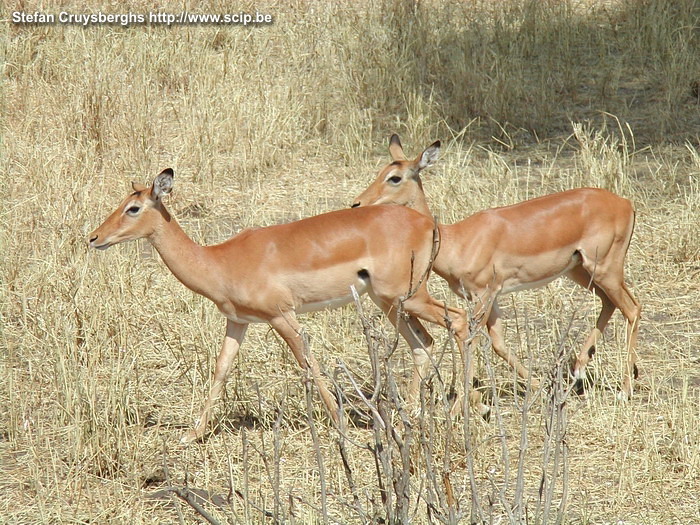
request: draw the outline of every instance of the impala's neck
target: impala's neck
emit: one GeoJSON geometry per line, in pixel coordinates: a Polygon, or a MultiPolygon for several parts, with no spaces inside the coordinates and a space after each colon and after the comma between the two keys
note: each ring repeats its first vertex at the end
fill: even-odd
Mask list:
{"type": "Polygon", "coordinates": [[[433,218],[433,215],[424,198],[422,199],[418,199],[412,202],[407,205],[409,208],[413,209],[421,214],[431,218],[433,218]]]}
{"type": "Polygon", "coordinates": [[[213,300],[212,278],[216,273],[216,262],[212,257],[207,248],[199,245],[189,238],[176,221],[161,204],[160,210],[161,218],[158,225],[148,239],[158,252],[167,266],[176,278],[190,289],[213,300]]]}
{"type": "MultiPolygon", "coordinates": [[[[450,250],[453,242],[452,225],[438,223],[438,227],[440,234],[440,247],[433,264],[433,270],[439,275],[450,282],[450,274],[451,262],[455,260],[455,256],[460,257],[462,256],[450,250]]],[[[435,217],[429,208],[420,178],[418,178],[417,190],[413,193],[412,198],[405,205],[410,208],[433,220],[435,217]]]]}
{"type": "Polygon", "coordinates": [[[434,217],[428,205],[420,177],[418,177],[417,186],[417,190],[414,192],[413,197],[407,204],[407,206],[424,215],[431,218],[434,217]]]}

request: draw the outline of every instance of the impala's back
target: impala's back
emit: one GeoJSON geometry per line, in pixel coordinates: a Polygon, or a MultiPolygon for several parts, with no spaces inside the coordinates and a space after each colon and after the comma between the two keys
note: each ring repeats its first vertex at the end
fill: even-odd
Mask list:
{"type": "Polygon", "coordinates": [[[604,270],[602,265],[611,263],[609,255],[619,264],[618,257],[624,258],[632,233],[634,222],[634,209],[629,201],[604,189],[584,188],[566,191],[533,199],[509,206],[481,211],[455,224],[441,227],[444,247],[435,265],[435,271],[441,275],[459,276],[473,291],[496,285],[503,293],[541,286],[568,272],[573,268],[584,263],[589,267],[598,266],[598,274],[604,270]]]}
{"type": "Polygon", "coordinates": [[[383,298],[406,296],[428,272],[433,244],[433,221],[408,208],[391,206],[375,206],[366,208],[341,210],[286,224],[245,231],[223,243],[209,248],[218,260],[226,262],[225,272],[229,274],[227,281],[236,283],[229,292],[236,303],[244,302],[264,310],[272,305],[304,312],[336,306],[352,300],[350,287],[354,285],[359,294],[369,290],[383,298]],[[263,293],[259,286],[249,287],[241,283],[262,282],[270,283],[263,293]]]}

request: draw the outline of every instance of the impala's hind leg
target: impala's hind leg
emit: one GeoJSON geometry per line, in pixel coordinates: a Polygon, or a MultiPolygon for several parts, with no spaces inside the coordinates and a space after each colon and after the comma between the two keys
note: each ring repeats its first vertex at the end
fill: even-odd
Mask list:
{"type": "Polygon", "coordinates": [[[627,322],[627,360],[623,376],[621,394],[624,399],[628,399],[632,396],[633,390],[633,380],[638,377],[638,369],[637,367],[638,355],[636,351],[636,346],[641,315],[641,306],[634,296],[628,290],[624,282],[617,282],[613,281],[612,283],[600,282],[599,285],[615,305],[621,311],[627,322]]]}
{"type": "Polygon", "coordinates": [[[593,354],[595,346],[595,341],[599,338],[607,324],[615,308],[619,308],[627,322],[627,362],[623,376],[622,389],[623,396],[627,398],[631,397],[633,380],[638,374],[636,345],[641,314],[641,305],[629,291],[624,282],[624,275],[622,265],[625,257],[620,257],[620,263],[610,267],[599,266],[588,261],[584,261],[583,269],[570,272],[569,276],[577,282],[588,281],[582,285],[590,289],[591,275],[595,293],[602,299],[603,306],[594,330],[585,343],[574,369],[574,374],[578,373],[579,377],[583,377],[581,372],[583,368],[593,354]]]}
{"type": "MultiPolygon", "coordinates": [[[[469,336],[469,331],[466,312],[460,309],[447,306],[442,302],[431,297],[426,290],[422,289],[403,304],[407,312],[422,319],[453,330],[462,360],[467,363],[464,383],[466,387],[470,404],[483,416],[489,413],[490,408],[483,404],[481,393],[473,387],[474,369],[473,344],[464,344],[469,336]]],[[[453,415],[461,412],[463,395],[459,395],[452,408],[453,415]]]]}
{"type": "Polygon", "coordinates": [[[595,346],[598,340],[601,336],[611,317],[615,310],[615,306],[605,292],[598,286],[593,281],[590,274],[584,268],[579,266],[567,273],[567,277],[588,290],[593,289],[596,295],[601,299],[602,307],[595,326],[586,339],[578,355],[573,368],[573,376],[578,381],[583,381],[586,377],[585,368],[595,353],[596,349],[595,346]]]}
{"type": "Polygon", "coordinates": [[[632,304],[629,315],[625,314],[628,322],[627,327],[628,354],[627,363],[622,386],[622,392],[630,398],[633,392],[633,380],[639,378],[639,372],[637,364],[639,357],[636,351],[639,327],[639,323],[641,318],[641,305],[635,297],[631,293],[623,281],[622,286],[623,293],[627,297],[626,304],[632,304]]]}
{"type": "Polygon", "coordinates": [[[412,379],[408,394],[408,401],[412,406],[416,404],[421,381],[427,375],[430,365],[433,343],[433,339],[417,318],[410,316],[399,319],[397,308],[387,301],[370,292],[370,298],[380,307],[392,324],[406,341],[411,349],[414,366],[412,379]]]}
{"type": "MultiPolygon", "coordinates": [[[[429,348],[424,348],[421,343],[421,336],[417,335],[418,330],[425,330],[416,318],[453,330],[460,355],[464,355],[465,350],[463,342],[468,337],[468,330],[466,314],[463,310],[447,306],[442,302],[431,297],[424,286],[415,291],[412,296],[403,302],[403,311],[410,316],[406,321],[401,321],[398,325],[400,332],[404,336],[411,346],[414,354],[414,374],[409,397],[415,399],[419,390],[420,382],[425,375],[430,365],[430,354],[432,343],[429,348]],[[419,346],[414,346],[416,341],[419,346]]],[[[396,324],[397,310],[390,298],[384,298],[375,292],[371,295],[375,301],[385,312],[391,321],[396,324]]],[[[470,402],[482,413],[489,411],[482,406],[480,394],[473,390],[469,396],[470,402]]],[[[469,385],[473,375],[467,370],[469,385]]]]}
{"type": "Polygon", "coordinates": [[[276,330],[289,346],[294,356],[301,367],[305,370],[310,370],[314,382],[325,405],[332,420],[337,424],[339,420],[338,411],[338,405],[334,396],[329,390],[325,380],[322,375],[319,364],[311,352],[304,343],[300,327],[293,312],[286,312],[286,313],[270,320],[270,325],[276,330]]]}

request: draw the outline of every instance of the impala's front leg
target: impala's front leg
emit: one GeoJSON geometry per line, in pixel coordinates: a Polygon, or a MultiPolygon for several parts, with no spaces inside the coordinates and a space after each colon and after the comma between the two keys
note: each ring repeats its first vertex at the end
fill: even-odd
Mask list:
{"type": "Polygon", "coordinates": [[[401,320],[398,325],[399,332],[409,344],[411,348],[414,365],[413,375],[408,394],[408,402],[415,408],[418,403],[419,395],[421,381],[428,375],[431,365],[431,359],[433,344],[433,339],[417,318],[408,316],[405,320],[401,320]]]}
{"type": "Polygon", "coordinates": [[[494,299],[493,304],[486,323],[491,342],[492,347],[495,353],[515,370],[517,374],[524,383],[526,388],[529,380],[530,387],[533,391],[539,389],[540,385],[540,381],[532,376],[526,367],[520,361],[516,355],[507,348],[503,336],[503,325],[500,310],[496,301],[494,299]]]}
{"type": "Polygon", "coordinates": [[[189,443],[201,439],[204,435],[212,411],[220,396],[233,363],[236,357],[246,331],[248,325],[236,323],[227,319],[226,333],[221,350],[217,359],[211,387],[209,394],[201,414],[195,425],[194,429],[189,430],[181,439],[181,443],[189,443]]]}
{"type": "Polygon", "coordinates": [[[482,400],[482,395],[480,391],[474,387],[475,367],[475,358],[477,347],[477,337],[479,330],[485,326],[491,313],[491,309],[495,301],[495,296],[489,296],[487,301],[479,303],[475,308],[472,317],[475,320],[471,323],[466,323],[463,329],[462,344],[460,347],[460,353],[464,367],[464,372],[463,383],[465,392],[459,392],[452,406],[451,413],[454,417],[464,412],[464,396],[467,392],[469,403],[482,417],[487,418],[491,408],[484,404],[482,400]]]}

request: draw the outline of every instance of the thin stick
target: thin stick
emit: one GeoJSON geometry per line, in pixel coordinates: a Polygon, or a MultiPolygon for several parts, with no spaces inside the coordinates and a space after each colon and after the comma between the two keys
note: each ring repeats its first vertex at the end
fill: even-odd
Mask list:
{"type": "MultiPolygon", "coordinates": [[[[343,397],[338,394],[339,406],[339,418],[337,443],[342,461],[345,475],[351,492],[353,497],[353,507],[364,522],[369,522],[368,517],[360,501],[357,491],[351,466],[350,467],[349,456],[346,444],[347,420],[343,405],[343,397]]],[[[333,380],[339,394],[339,389],[335,374],[333,380]]]]}
{"type": "Polygon", "coordinates": [[[280,510],[282,506],[280,495],[280,478],[281,442],[280,437],[281,433],[280,429],[284,414],[285,408],[286,394],[282,399],[277,418],[273,425],[273,476],[274,508],[274,515],[276,520],[279,520],[280,510]]]}
{"type": "MultiPolygon", "coordinates": [[[[168,489],[172,487],[170,474],[169,469],[167,463],[167,450],[165,442],[163,444],[163,470],[168,489]]],[[[176,504],[176,508],[178,515],[178,519],[181,525],[185,524],[184,518],[181,507],[179,501],[174,500],[176,504]]]]}
{"type": "MultiPolygon", "coordinates": [[[[321,490],[321,510],[323,523],[328,523],[327,500],[327,492],[323,456],[320,447],[320,442],[316,426],[313,415],[313,382],[310,367],[307,367],[306,376],[304,382],[307,413],[307,419],[318,466],[320,490],[321,490]]],[[[305,332],[302,331],[301,335],[303,347],[308,361],[309,346],[305,332]]]]}
{"type": "Polygon", "coordinates": [[[169,487],[167,490],[174,494],[187,503],[197,513],[209,523],[213,525],[220,525],[220,522],[216,519],[200,505],[195,501],[196,495],[187,487],[169,487]]]}
{"type": "Polygon", "coordinates": [[[243,492],[244,514],[246,522],[250,521],[249,485],[249,452],[247,432],[246,428],[242,428],[241,434],[242,448],[243,478],[243,492]]]}

